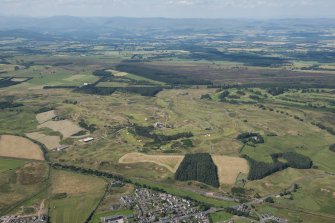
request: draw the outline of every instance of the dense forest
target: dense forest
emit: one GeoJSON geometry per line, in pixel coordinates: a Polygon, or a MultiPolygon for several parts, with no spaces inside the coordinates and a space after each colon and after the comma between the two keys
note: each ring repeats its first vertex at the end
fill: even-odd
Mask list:
{"type": "Polygon", "coordinates": [[[153,97],[158,93],[164,89],[162,87],[148,86],[142,87],[138,86],[130,87],[97,87],[93,85],[88,85],[78,88],[77,87],[74,91],[79,93],[83,93],[101,95],[111,95],[115,92],[117,91],[122,92],[134,93],[139,94],[143,96],[148,96],[153,97]]]}
{"type": "Polygon", "coordinates": [[[207,80],[197,79],[193,77],[190,77],[177,74],[170,72],[158,70],[151,68],[140,66],[136,64],[126,63],[128,64],[121,64],[117,66],[117,70],[119,70],[125,72],[130,73],[147,78],[158,81],[173,85],[211,85],[212,83],[211,81],[207,80]]]}
{"type": "Polygon", "coordinates": [[[219,181],[217,173],[217,168],[213,161],[211,156],[207,153],[200,153],[196,154],[186,154],[175,175],[175,179],[182,181],[186,181],[193,180],[205,183],[214,187],[219,187],[219,181]]]}
{"type": "Polygon", "coordinates": [[[307,169],[311,168],[313,164],[312,160],[308,157],[294,152],[289,152],[285,153],[280,153],[272,154],[271,156],[274,162],[277,162],[279,158],[281,158],[286,160],[289,166],[289,167],[299,169],[307,169]]]}
{"type": "Polygon", "coordinates": [[[243,155],[243,158],[247,159],[248,163],[249,163],[250,169],[248,177],[249,180],[254,180],[261,179],[274,173],[285,169],[289,167],[299,169],[309,169],[311,168],[313,164],[312,160],[308,157],[294,152],[288,152],[286,153],[282,153],[272,154],[271,156],[273,160],[273,162],[272,163],[268,163],[257,161],[253,159],[246,155],[243,155]],[[286,162],[282,162],[278,160],[280,158],[281,158],[287,161],[286,162]]]}

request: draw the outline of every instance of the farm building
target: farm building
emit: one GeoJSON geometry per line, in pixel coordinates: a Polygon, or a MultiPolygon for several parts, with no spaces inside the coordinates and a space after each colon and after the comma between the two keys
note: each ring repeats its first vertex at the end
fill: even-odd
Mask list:
{"type": "Polygon", "coordinates": [[[115,216],[102,217],[101,220],[102,223],[121,223],[125,222],[125,220],[123,216],[119,215],[115,215],[115,216]]]}
{"type": "Polygon", "coordinates": [[[82,142],[87,143],[94,140],[94,138],[92,137],[89,137],[81,139],[78,141],[82,142]]]}

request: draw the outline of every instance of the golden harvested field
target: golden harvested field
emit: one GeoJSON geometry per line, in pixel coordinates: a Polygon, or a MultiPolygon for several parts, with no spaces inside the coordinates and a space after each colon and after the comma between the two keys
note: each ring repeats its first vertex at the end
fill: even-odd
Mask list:
{"type": "Polygon", "coordinates": [[[56,111],[52,110],[50,111],[49,111],[37,114],[36,117],[37,121],[41,124],[45,122],[50,120],[56,116],[55,112],[56,111]]]}
{"type": "Polygon", "coordinates": [[[67,138],[77,133],[83,129],[78,126],[72,122],[68,120],[63,120],[59,121],[48,121],[38,126],[38,128],[49,128],[55,131],[61,132],[60,133],[64,136],[62,137],[67,138]]]}
{"type": "Polygon", "coordinates": [[[7,135],[1,135],[0,138],[0,156],[11,157],[20,158],[31,159],[40,160],[44,160],[43,154],[39,146],[31,141],[25,138],[17,136],[7,135]]]}
{"type": "Polygon", "coordinates": [[[149,155],[138,153],[128,153],[119,159],[119,163],[125,164],[138,163],[147,163],[147,162],[156,164],[162,166],[166,168],[170,171],[174,173],[175,173],[178,168],[184,157],[183,155],[149,155]]]}
{"type": "Polygon", "coordinates": [[[65,171],[54,171],[54,172],[52,176],[52,193],[54,194],[61,193],[65,193],[73,195],[74,194],[78,194],[103,190],[105,185],[105,181],[103,179],[96,177],[83,175],[65,171]]]}
{"type": "Polygon", "coordinates": [[[39,132],[34,132],[32,133],[27,133],[26,135],[30,138],[42,143],[43,144],[50,150],[51,150],[55,148],[60,146],[60,142],[61,140],[59,136],[49,136],[39,132]]]}
{"type": "Polygon", "coordinates": [[[213,155],[212,158],[218,169],[218,173],[219,179],[221,184],[234,184],[238,175],[241,173],[248,174],[249,170],[249,167],[247,162],[245,159],[237,157],[233,157],[220,155],[213,155]]]}

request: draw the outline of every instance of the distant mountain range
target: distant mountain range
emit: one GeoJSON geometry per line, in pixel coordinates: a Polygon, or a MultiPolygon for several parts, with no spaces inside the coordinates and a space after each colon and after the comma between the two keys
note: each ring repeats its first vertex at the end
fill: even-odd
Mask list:
{"type": "Polygon", "coordinates": [[[126,35],[147,35],[160,34],[165,35],[172,34],[189,35],[193,33],[215,33],[228,31],[232,32],[245,29],[258,27],[261,29],[266,29],[268,28],[281,30],[290,27],[302,28],[306,31],[313,31],[314,28],[335,28],[335,19],[292,19],[270,20],[257,20],[235,19],[180,19],[158,18],[131,18],[115,17],[111,18],[99,17],[94,17],[84,18],[68,16],[56,16],[54,17],[41,18],[25,17],[0,17],[0,36],[19,36],[24,33],[26,38],[27,35],[31,37],[45,35],[64,35],[76,37],[87,37],[91,38],[104,33],[123,36],[126,35]]]}

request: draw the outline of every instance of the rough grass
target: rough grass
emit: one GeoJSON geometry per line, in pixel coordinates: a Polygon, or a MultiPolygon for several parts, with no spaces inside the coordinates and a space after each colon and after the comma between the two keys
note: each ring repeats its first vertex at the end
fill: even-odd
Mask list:
{"type": "Polygon", "coordinates": [[[175,173],[178,168],[184,157],[185,156],[179,155],[149,155],[138,153],[128,153],[119,159],[119,163],[125,164],[136,163],[140,163],[145,162],[154,163],[158,165],[162,166],[166,168],[170,171],[174,173],[175,173]]]}
{"type": "Polygon", "coordinates": [[[30,159],[40,160],[44,160],[44,157],[39,145],[38,145],[27,139],[22,137],[9,135],[1,135],[0,138],[0,156],[19,158],[30,159]]]}
{"type": "Polygon", "coordinates": [[[231,185],[235,183],[236,179],[240,173],[248,174],[249,170],[249,167],[247,162],[245,159],[237,157],[222,156],[218,155],[213,155],[212,157],[214,162],[218,169],[218,173],[220,184],[229,184],[231,185]]]}
{"type": "Polygon", "coordinates": [[[48,173],[48,167],[45,163],[41,162],[32,162],[28,163],[25,161],[18,161],[10,160],[12,163],[7,165],[7,171],[0,172],[0,215],[5,214],[13,208],[18,208],[21,204],[40,192],[40,191],[45,189],[47,185],[48,173]]]}

